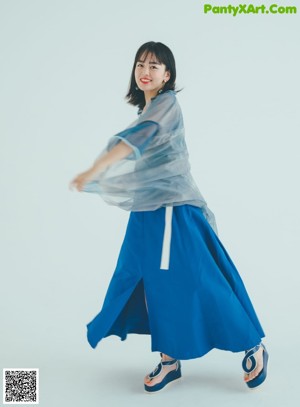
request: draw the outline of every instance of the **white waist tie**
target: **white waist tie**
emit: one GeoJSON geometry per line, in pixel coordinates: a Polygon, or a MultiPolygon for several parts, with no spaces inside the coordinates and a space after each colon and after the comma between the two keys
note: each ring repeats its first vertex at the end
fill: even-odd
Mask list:
{"type": "Polygon", "coordinates": [[[167,206],[165,210],[165,226],[164,233],[162,250],[161,261],[160,269],[163,269],[168,270],[169,268],[170,252],[171,238],[172,224],[172,220],[173,206],[167,206]]]}

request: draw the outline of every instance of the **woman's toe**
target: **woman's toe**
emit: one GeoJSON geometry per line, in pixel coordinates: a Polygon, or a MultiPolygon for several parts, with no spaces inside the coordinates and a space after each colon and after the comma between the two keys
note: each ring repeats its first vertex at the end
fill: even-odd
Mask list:
{"type": "Polygon", "coordinates": [[[147,376],[145,376],[144,381],[145,384],[149,384],[151,381],[149,377],[147,376]]]}

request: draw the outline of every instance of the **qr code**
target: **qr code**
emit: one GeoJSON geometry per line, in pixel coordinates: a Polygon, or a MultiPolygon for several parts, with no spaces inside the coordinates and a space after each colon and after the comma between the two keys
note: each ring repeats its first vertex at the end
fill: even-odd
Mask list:
{"type": "Polygon", "coordinates": [[[3,404],[39,404],[39,370],[26,368],[27,369],[19,369],[11,368],[9,369],[3,369],[3,404]]]}

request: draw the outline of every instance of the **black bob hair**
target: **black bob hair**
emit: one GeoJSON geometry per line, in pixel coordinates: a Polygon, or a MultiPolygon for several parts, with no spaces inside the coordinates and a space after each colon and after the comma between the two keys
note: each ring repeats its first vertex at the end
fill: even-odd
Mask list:
{"type": "Polygon", "coordinates": [[[139,107],[139,112],[143,109],[145,105],[145,101],[144,92],[138,88],[135,79],[135,70],[137,61],[141,60],[141,58],[144,54],[144,60],[146,59],[149,53],[154,55],[158,61],[166,66],[166,71],[170,71],[170,78],[165,84],[162,90],[162,92],[169,90],[174,90],[178,92],[181,90],[175,90],[176,72],[176,68],[175,61],[172,51],[167,46],[160,42],[151,41],[141,45],[136,54],[132,70],[128,92],[125,97],[128,103],[139,107]]]}

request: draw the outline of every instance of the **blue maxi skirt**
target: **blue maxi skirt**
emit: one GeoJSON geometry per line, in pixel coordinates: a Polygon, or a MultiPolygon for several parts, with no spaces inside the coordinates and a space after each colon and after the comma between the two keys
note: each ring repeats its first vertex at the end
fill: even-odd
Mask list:
{"type": "Polygon", "coordinates": [[[238,271],[218,237],[205,218],[200,207],[185,204],[180,206],[172,206],[162,207],[154,211],[131,212],[115,270],[112,276],[101,310],[87,326],[87,337],[90,345],[95,348],[100,340],[113,334],[119,336],[121,340],[125,340],[128,333],[151,335],[151,350],[162,352],[176,359],[190,359],[200,357],[214,348],[238,352],[249,349],[260,343],[261,339],[265,336],[238,271]]]}

